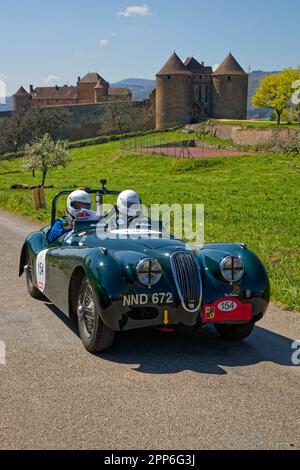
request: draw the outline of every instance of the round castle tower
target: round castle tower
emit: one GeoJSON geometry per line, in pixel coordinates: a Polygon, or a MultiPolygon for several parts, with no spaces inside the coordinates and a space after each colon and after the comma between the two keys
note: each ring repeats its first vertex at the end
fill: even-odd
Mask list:
{"type": "Polygon", "coordinates": [[[156,76],[156,128],[160,130],[176,126],[190,122],[192,117],[192,99],[191,72],[185,66],[175,52],[173,54],[156,76]]]}
{"type": "Polygon", "coordinates": [[[248,83],[248,75],[242,68],[230,53],[212,75],[213,82],[212,93],[212,101],[213,117],[219,119],[247,119],[248,83]]]}
{"type": "Polygon", "coordinates": [[[13,95],[13,107],[15,111],[18,111],[22,109],[28,108],[31,104],[31,100],[32,98],[30,94],[21,86],[17,92],[13,95]]]}

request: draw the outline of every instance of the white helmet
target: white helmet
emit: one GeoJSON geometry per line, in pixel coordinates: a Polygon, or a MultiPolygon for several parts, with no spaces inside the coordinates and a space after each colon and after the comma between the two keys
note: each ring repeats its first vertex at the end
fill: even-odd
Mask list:
{"type": "Polygon", "coordinates": [[[120,214],[123,214],[130,217],[137,217],[140,215],[141,209],[141,200],[137,193],[131,190],[126,190],[122,192],[121,192],[117,200],[117,207],[120,214]]]}
{"type": "Polygon", "coordinates": [[[74,207],[75,202],[85,204],[84,209],[90,209],[92,201],[90,196],[86,191],[80,190],[76,190],[70,194],[67,200],[67,210],[70,215],[75,218],[80,214],[81,210],[82,209],[74,207]]]}

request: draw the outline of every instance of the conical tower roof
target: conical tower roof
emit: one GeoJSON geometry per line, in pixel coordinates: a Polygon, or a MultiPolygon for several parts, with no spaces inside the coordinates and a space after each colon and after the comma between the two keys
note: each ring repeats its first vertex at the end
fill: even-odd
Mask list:
{"type": "Polygon", "coordinates": [[[190,73],[176,53],[174,52],[167,62],[165,64],[161,70],[156,74],[159,75],[175,75],[173,74],[180,75],[189,75],[190,73]]]}
{"type": "Polygon", "coordinates": [[[21,86],[18,91],[13,95],[15,96],[26,96],[30,94],[21,86]]]}
{"type": "Polygon", "coordinates": [[[185,60],[184,64],[191,72],[195,73],[200,72],[203,70],[203,66],[193,57],[189,57],[185,60]]]}
{"type": "Polygon", "coordinates": [[[101,81],[99,80],[94,88],[96,89],[100,89],[105,88],[101,81]]]}
{"type": "Polygon", "coordinates": [[[246,73],[239,64],[230,52],[225,59],[215,71],[212,75],[247,75],[246,73]]]}

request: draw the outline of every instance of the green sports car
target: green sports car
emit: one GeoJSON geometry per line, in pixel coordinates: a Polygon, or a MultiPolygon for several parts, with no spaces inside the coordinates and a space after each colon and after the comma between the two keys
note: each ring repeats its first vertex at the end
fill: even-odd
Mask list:
{"type": "MultiPolygon", "coordinates": [[[[151,237],[151,231],[137,228],[133,231],[115,230],[114,237],[98,237],[98,227],[106,218],[88,217],[75,220],[73,230],[53,243],[48,242],[47,235],[51,225],[29,235],[26,239],[21,250],[19,275],[26,274],[27,285],[30,295],[35,298],[45,297],[66,314],[77,318],[81,339],[88,352],[96,352],[110,349],[117,331],[150,327],[200,326],[208,323],[213,324],[221,337],[231,340],[241,340],[250,335],[255,325],[263,316],[268,308],[270,293],[269,279],[263,264],[256,255],[242,243],[217,243],[190,247],[182,240],[160,236],[151,237]]],[[[96,195],[97,205],[102,204],[105,195],[118,195],[120,191],[109,191],[106,187],[106,182],[102,180],[102,189],[87,191],[96,195]]],[[[63,190],[54,197],[52,209],[52,226],[55,221],[57,199],[72,192],[63,190]]]]}

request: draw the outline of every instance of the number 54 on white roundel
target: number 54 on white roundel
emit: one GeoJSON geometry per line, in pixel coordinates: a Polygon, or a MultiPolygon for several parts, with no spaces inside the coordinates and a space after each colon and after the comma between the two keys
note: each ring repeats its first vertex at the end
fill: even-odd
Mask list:
{"type": "Polygon", "coordinates": [[[38,255],[36,259],[36,269],[37,285],[38,289],[42,292],[44,292],[46,284],[46,255],[48,250],[42,250],[38,255]]]}

